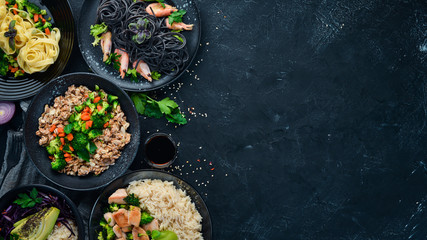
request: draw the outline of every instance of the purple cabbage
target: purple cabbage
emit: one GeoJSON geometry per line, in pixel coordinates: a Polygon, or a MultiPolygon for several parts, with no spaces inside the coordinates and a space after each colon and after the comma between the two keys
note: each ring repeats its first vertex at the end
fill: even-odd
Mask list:
{"type": "Polygon", "coordinates": [[[56,224],[61,223],[71,231],[71,235],[75,235],[66,219],[69,219],[75,221],[74,215],[70,207],[66,202],[65,199],[60,199],[56,196],[39,192],[38,193],[37,197],[41,197],[43,199],[41,203],[37,204],[33,207],[29,208],[21,208],[18,204],[13,203],[6,209],[1,213],[0,218],[0,236],[8,240],[10,236],[10,232],[14,229],[13,224],[18,221],[43,209],[47,207],[55,207],[59,209],[60,211],[56,224]]]}

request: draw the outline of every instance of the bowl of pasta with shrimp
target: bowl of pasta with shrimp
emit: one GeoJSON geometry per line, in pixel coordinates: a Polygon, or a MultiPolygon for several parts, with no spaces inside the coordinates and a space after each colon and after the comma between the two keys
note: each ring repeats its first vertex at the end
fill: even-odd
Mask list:
{"type": "Polygon", "coordinates": [[[71,54],[74,42],[74,21],[70,6],[67,0],[0,0],[0,99],[15,100],[22,99],[36,94],[47,82],[61,74],[66,65],[71,54]]]}

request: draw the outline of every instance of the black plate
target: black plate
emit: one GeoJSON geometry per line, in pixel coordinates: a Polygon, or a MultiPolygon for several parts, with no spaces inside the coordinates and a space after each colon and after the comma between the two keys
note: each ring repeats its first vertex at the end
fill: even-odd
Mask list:
{"type": "Polygon", "coordinates": [[[203,200],[196,190],[190,185],[181,179],[173,175],[163,171],[155,170],[141,170],[129,173],[119,178],[106,187],[95,203],[90,216],[89,225],[89,236],[90,240],[97,240],[96,231],[100,231],[99,222],[103,215],[103,210],[108,204],[108,196],[112,194],[117,188],[124,188],[128,186],[130,182],[137,180],[150,179],[159,179],[165,181],[172,181],[176,188],[184,190],[195,204],[196,208],[202,216],[202,233],[204,240],[212,240],[212,225],[209,212],[207,207],[203,200]]]}
{"type": "Polygon", "coordinates": [[[158,80],[154,80],[151,83],[141,77],[141,81],[136,83],[131,81],[128,77],[121,79],[118,71],[114,70],[112,66],[108,66],[102,61],[103,55],[100,46],[93,47],[92,43],[94,39],[90,34],[90,26],[96,23],[97,14],[97,9],[99,1],[93,0],[86,0],[83,5],[80,16],[79,22],[78,37],[79,47],[86,62],[93,71],[103,77],[115,83],[126,90],[138,92],[150,91],[167,85],[179,78],[185,71],[191,63],[195,56],[200,43],[201,29],[201,24],[198,10],[195,1],[189,0],[184,0],[164,1],[181,9],[185,9],[187,12],[183,19],[183,21],[190,24],[194,24],[193,31],[184,31],[183,33],[187,40],[187,47],[190,58],[183,69],[176,76],[164,76],[158,80]]]}
{"type": "Polygon", "coordinates": [[[52,79],[60,75],[64,69],[70,57],[74,41],[74,20],[70,6],[67,0],[28,0],[40,6],[48,11],[48,16],[52,17],[54,24],[61,32],[61,38],[59,43],[60,51],[59,55],[55,63],[48,68],[45,72],[41,73],[27,74],[23,78],[13,79],[0,78],[0,100],[17,100],[26,98],[34,95],[46,84],[52,79]]]}
{"type": "Polygon", "coordinates": [[[78,230],[78,239],[84,239],[85,233],[85,226],[83,223],[82,218],[75,204],[63,193],[51,187],[46,185],[33,184],[31,185],[26,185],[17,187],[11,190],[5,194],[0,198],[0,211],[2,211],[9,207],[12,202],[17,199],[19,193],[26,193],[32,190],[33,187],[39,191],[44,193],[51,194],[60,198],[64,199],[71,209],[75,217],[75,222],[77,226],[78,230]]]}
{"type": "Polygon", "coordinates": [[[51,181],[60,186],[68,189],[85,191],[100,188],[106,185],[121,175],[129,168],[135,157],[139,146],[140,138],[140,130],[138,116],[131,100],[127,94],[116,85],[94,74],[86,73],[74,73],[59,77],[53,80],[42,89],[39,94],[34,97],[30,105],[28,110],[24,127],[24,140],[27,151],[31,159],[41,174],[51,181]],[[65,93],[69,86],[73,84],[77,86],[82,85],[86,86],[93,91],[95,84],[110,94],[118,96],[121,107],[130,125],[128,132],[132,135],[130,142],[123,148],[120,158],[117,159],[115,164],[98,176],[90,175],[82,177],[65,175],[52,170],[46,149],[38,144],[40,138],[35,134],[38,129],[38,120],[44,111],[44,106],[53,104],[55,98],[65,93]]]}

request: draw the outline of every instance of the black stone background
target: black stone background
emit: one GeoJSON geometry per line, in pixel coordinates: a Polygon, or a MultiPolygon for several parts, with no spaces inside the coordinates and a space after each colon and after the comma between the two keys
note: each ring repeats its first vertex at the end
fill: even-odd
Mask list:
{"type": "MultiPolygon", "coordinates": [[[[171,86],[157,92],[158,97],[175,97],[190,120],[188,124],[177,128],[163,120],[139,118],[142,125],[142,140],[157,130],[169,133],[180,143],[178,159],[169,171],[181,177],[194,186],[202,195],[210,209],[214,231],[214,239],[373,239],[427,239],[427,139],[427,1],[371,1],[365,0],[321,1],[299,0],[247,0],[243,1],[197,0],[202,20],[202,44],[189,72],[171,86]],[[196,117],[186,110],[193,107],[196,117]]],[[[65,72],[90,71],[83,61],[77,43],[65,72]]],[[[17,120],[0,128],[0,152],[4,152],[6,130],[19,128],[23,123],[17,120]]],[[[76,193],[66,191],[77,203],[82,200],[94,201],[98,192],[76,193]]],[[[70,0],[77,19],[83,0],[70,0]]],[[[149,168],[141,163],[142,155],[140,151],[131,169],[149,168]]]]}

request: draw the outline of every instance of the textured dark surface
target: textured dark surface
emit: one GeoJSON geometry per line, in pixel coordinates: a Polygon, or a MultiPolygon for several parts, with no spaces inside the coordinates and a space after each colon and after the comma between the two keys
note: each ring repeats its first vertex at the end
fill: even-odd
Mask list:
{"type": "MultiPolygon", "coordinates": [[[[376,239],[427,239],[427,138],[427,5],[425,1],[370,1],[366,0],[326,1],[257,1],[197,1],[202,21],[202,44],[194,62],[187,73],[171,86],[157,92],[157,97],[174,96],[191,120],[186,126],[176,128],[162,120],[140,118],[142,140],[156,130],[170,133],[179,144],[179,155],[174,167],[167,169],[191,184],[201,193],[211,213],[215,239],[302,239],[306,240],[329,239],[357,240],[376,239]],[[195,115],[189,114],[188,107],[195,115]]],[[[66,72],[88,70],[76,46],[66,72]]],[[[91,195],[74,193],[72,197],[76,202],[87,199],[94,202],[99,191],[91,195]]],[[[140,150],[131,169],[145,168],[140,150]]],[[[7,129],[19,129],[19,120],[0,128],[3,137],[7,129]]],[[[81,0],[70,1],[75,15],[80,12],[81,0]]]]}

